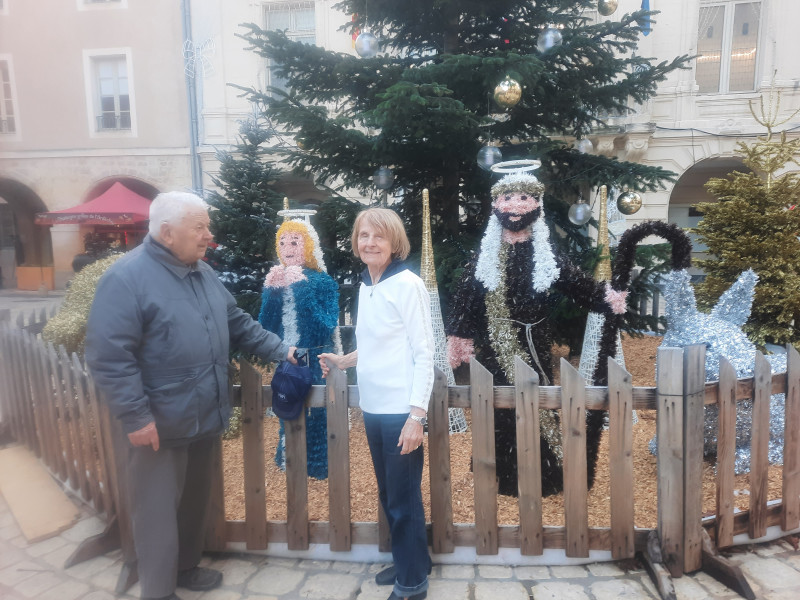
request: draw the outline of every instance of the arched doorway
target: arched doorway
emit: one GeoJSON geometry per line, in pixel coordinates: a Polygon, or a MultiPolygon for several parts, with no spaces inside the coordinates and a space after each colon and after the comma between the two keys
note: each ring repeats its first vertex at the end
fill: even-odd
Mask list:
{"type": "MultiPolygon", "coordinates": [[[[747,173],[752,171],[737,157],[719,157],[703,160],[693,165],[683,173],[671,192],[668,211],[668,223],[674,223],[683,228],[695,228],[702,219],[702,214],[692,206],[704,202],[715,202],[716,198],[708,194],[704,186],[711,178],[725,178],[730,172],[737,171],[747,173]]],[[[706,248],[698,241],[696,235],[689,233],[693,245],[692,258],[693,266],[695,259],[707,258],[706,248]]],[[[690,270],[695,280],[702,279],[704,275],[702,271],[696,267],[692,266],[690,270]]]]}
{"type": "Polygon", "coordinates": [[[13,180],[0,178],[0,278],[0,285],[7,288],[17,287],[19,277],[24,270],[37,268],[41,271],[48,269],[52,272],[53,258],[52,248],[47,230],[34,225],[35,214],[48,209],[38,195],[25,185],[13,180]]]}

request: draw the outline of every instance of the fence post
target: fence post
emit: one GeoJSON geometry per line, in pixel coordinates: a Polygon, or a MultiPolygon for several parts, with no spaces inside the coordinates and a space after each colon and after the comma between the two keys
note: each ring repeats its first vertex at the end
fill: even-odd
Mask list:
{"type": "Polygon", "coordinates": [[[351,495],[348,412],[348,390],[346,373],[332,366],[326,379],[326,396],[329,478],[329,542],[331,551],[350,551],[352,542],[350,499],[351,495]]]}
{"type": "Polygon", "coordinates": [[[656,391],[657,413],[657,457],[658,499],[657,503],[658,517],[657,529],[664,563],[673,577],[680,577],[683,572],[684,553],[683,538],[683,392],[683,351],[679,348],[659,347],[657,353],[657,370],[656,391]]]}
{"type": "Polygon", "coordinates": [[[684,529],[684,572],[694,572],[702,567],[702,500],[704,407],[705,373],[705,344],[696,344],[684,349],[684,529]]]}
{"type": "Polygon", "coordinates": [[[262,376],[248,361],[242,360],[240,364],[240,370],[242,397],[242,426],[244,469],[246,535],[246,549],[265,549],[267,545],[267,526],[265,481],[264,424],[265,410],[262,391],[262,376]]]}
{"type": "Polygon", "coordinates": [[[632,409],[633,405],[632,376],[612,358],[608,357],[609,428],[609,455],[611,488],[610,495],[612,557],[617,560],[633,557],[635,553],[634,534],[634,499],[631,491],[634,487],[633,464],[633,424],[632,409]]]}
{"type": "Polygon", "coordinates": [[[781,528],[785,531],[790,531],[800,526],[800,428],[795,425],[800,422],[800,354],[792,344],[787,343],[787,390],[785,398],[784,466],[782,482],[782,492],[783,504],[781,518],[781,528]]]}
{"type": "Polygon", "coordinates": [[[481,555],[496,555],[498,551],[497,486],[496,470],[494,402],[493,391],[493,375],[474,358],[470,362],[470,398],[472,414],[472,426],[473,436],[472,441],[474,480],[474,497],[476,540],[476,554],[481,555]]]}
{"type": "Polygon", "coordinates": [[[516,412],[519,497],[520,549],[521,555],[541,555],[543,551],[541,457],[539,421],[539,377],[535,370],[525,363],[519,356],[515,356],[515,402],[516,412]]]}
{"type": "Polygon", "coordinates": [[[561,357],[561,381],[562,385],[561,402],[562,439],[563,443],[564,501],[566,540],[566,557],[589,557],[587,457],[586,448],[586,397],[585,380],[569,362],[561,357]]]}
{"type": "Polygon", "coordinates": [[[434,384],[428,410],[429,423],[428,442],[430,483],[432,492],[430,500],[431,504],[430,512],[432,535],[432,546],[434,553],[452,553],[454,549],[451,468],[449,446],[450,441],[448,407],[448,382],[446,376],[438,367],[435,372],[434,384]]]}

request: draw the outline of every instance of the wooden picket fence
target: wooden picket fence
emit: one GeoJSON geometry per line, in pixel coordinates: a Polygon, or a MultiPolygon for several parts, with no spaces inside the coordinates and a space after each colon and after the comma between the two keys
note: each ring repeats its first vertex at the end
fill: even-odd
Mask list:
{"type": "MultiPolygon", "coordinates": [[[[737,533],[760,539],[772,525],[787,533],[800,530],[800,354],[788,346],[788,373],[773,376],[763,355],[756,355],[755,377],[738,380],[730,364],[722,360],[720,382],[704,383],[705,346],[659,349],[657,387],[632,387],[630,374],[610,360],[608,387],[590,387],[566,360],[561,363],[561,386],[539,386],[535,371],[517,358],[514,386],[494,386],[491,374],[475,360],[470,366],[470,385],[448,387],[445,375],[438,370],[429,407],[430,541],[434,554],[450,554],[458,547],[472,547],[477,555],[497,555],[500,548],[516,548],[522,557],[542,555],[545,549],[558,549],[567,557],[587,558],[591,550],[605,550],[612,559],[630,558],[640,551],[664,598],[671,597],[669,577],[705,568],[729,585],[747,585],[739,573],[716,552],[732,545],[737,533]],[[632,410],[657,410],[658,526],[653,530],[634,527],[632,410]],[[564,527],[543,525],[539,451],[539,408],[560,410],[564,445],[564,527]],[[609,411],[610,528],[588,526],[585,410],[609,411]],[[494,408],[516,408],[519,467],[519,522],[514,525],[498,525],[494,432],[494,408]],[[448,417],[450,407],[471,408],[475,523],[453,523],[448,417]],[[734,455],[736,402],[754,399],[749,511],[734,511],[734,455]],[[783,501],[767,502],[767,454],[770,394],[786,393],[783,501]],[[717,509],[712,520],[702,516],[703,405],[716,403],[720,406],[717,465],[717,509]]],[[[109,528],[80,547],[68,565],[121,545],[126,562],[117,590],[124,591],[136,578],[125,497],[124,438],[115,419],[110,419],[82,362],[7,321],[0,324],[0,418],[13,437],[36,453],[55,476],[106,518],[109,528]]],[[[355,543],[389,549],[389,531],[382,514],[377,523],[351,522],[348,408],[358,408],[358,386],[348,385],[345,373],[333,369],[325,386],[314,386],[307,400],[310,406],[327,406],[329,467],[329,521],[309,521],[304,416],[286,425],[286,521],[269,520],[266,509],[264,417],[271,400],[271,388],[261,384],[261,373],[244,361],[241,367],[241,384],[233,389],[234,403],[242,406],[245,520],[229,521],[225,518],[221,444],[216,447],[212,512],[207,538],[208,550],[224,550],[232,544],[254,551],[268,551],[271,543],[286,543],[288,550],[307,551],[312,543],[327,546],[331,552],[349,552],[355,543]]]]}

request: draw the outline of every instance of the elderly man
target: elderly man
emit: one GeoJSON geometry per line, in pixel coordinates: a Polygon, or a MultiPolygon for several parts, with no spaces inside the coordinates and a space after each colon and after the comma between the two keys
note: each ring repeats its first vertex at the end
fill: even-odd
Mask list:
{"type": "Polygon", "coordinates": [[[142,244],[112,265],[99,282],[87,326],[86,356],[91,372],[111,410],[120,421],[130,443],[127,458],[133,535],[143,599],[176,600],[175,586],[197,591],[213,589],[221,583],[222,574],[198,565],[202,551],[210,487],[212,445],[227,426],[230,410],[228,395],[229,345],[272,361],[293,359],[294,349],[242,311],[203,258],[211,238],[207,204],[192,193],[171,192],[158,195],[151,204],[149,234],[142,244]]]}

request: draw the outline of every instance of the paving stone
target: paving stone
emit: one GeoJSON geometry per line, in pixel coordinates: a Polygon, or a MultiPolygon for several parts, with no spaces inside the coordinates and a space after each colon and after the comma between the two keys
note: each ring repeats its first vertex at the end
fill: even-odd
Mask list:
{"type": "Polygon", "coordinates": [[[473,580],[475,577],[475,568],[471,565],[441,565],[439,573],[440,577],[444,579],[460,579],[473,580]]]}
{"type": "Polygon", "coordinates": [[[514,574],[518,580],[533,581],[549,580],[551,577],[549,568],[545,566],[519,566],[514,568],[514,574]]]}
{"type": "Polygon", "coordinates": [[[248,578],[258,571],[258,566],[249,561],[237,559],[227,559],[229,560],[214,561],[209,566],[223,573],[223,585],[228,586],[236,586],[244,584],[248,578]]]}
{"type": "Polygon", "coordinates": [[[576,578],[587,577],[589,574],[588,570],[583,566],[555,566],[551,568],[552,577],[561,578],[576,578]]]}
{"type": "Polygon", "coordinates": [[[48,553],[41,556],[40,558],[45,562],[58,570],[62,570],[66,561],[74,552],[77,547],[77,545],[70,543],[65,543],[65,544],[48,553]]]}
{"type": "Polygon", "coordinates": [[[613,562],[605,562],[603,563],[593,563],[586,566],[591,575],[598,577],[622,577],[626,573],[613,562]]]}
{"type": "Polygon", "coordinates": [[[624,579],[613,579],[593,583],[590,587],[591,592],[597,600],[614,600],[618,598],[639,599],[652,597],[636,581],[624,579]]]}
{"type": "Polygon", "coordinates": [[[59,575],[52,572],[40,572],[34,577],[26,579],[15,586],[15,591],[27,598],[39,598],[40,594],[56,586],[63,581],[59,575]]]}
{"type": "Polygon", "coordinates": [[[691,575],[691,578],[705,589],[707,590],[712,597],[726,597],[735,592],[728,587],[704,572],[700,571],[691,575]]]}
{"type": "Polygon", "coordinates": [[[277,596],[273,596],[253,595],[248,595],[246,596],[247,600],[279,600],[277,596]]]}
{"type": "Polygon", "coordinates": [[[10,544],[4,542],[0,544],[0,570],[27,559],[27,554],[22,550],[10,544]]]}
{"type": "Polygon", "coordinates": [[[529,600],[529,595],[527,590],[523,584],[518,582],[500,582],[493,581],[489,582],[475,582],[474,587],[474,596],[475,600],[496,600],[500,598],[504,600],[529,600]]]}
{"type": "Polygon", "coordinates": [[[69,567],[63,571],[73,578],[84,580],[88,579],[97,573],[104,570],[116,571],[118,574],[123,566],[121,561],[114,560],[106,556],[99,556],[69,567]]]}
{"type": "Polygon", "coordinates": [[[100,588],[101,590],[113,592],[115,590],[120,573],[120,569],[110,569],[106,570],[102,570],[96,573],[89,578],[89,583],[95,587],[100,588]]]}
{"type": "Polygon", "coordinates": [[[3,507],[0,510],[0,529],[17,524],[13,515],[4,503],[3,507]]]}
{"type": "Polygon", "coordinates": [[[116,596],[112,595],[112,594],[105,591],[95,591],[86,595],[82,600],[115,600],[116,596]]]}
{"type": "Polygon", "coordinates": [[[781,559],[786,561],[789,565],[798,570],[800,570],[800,554],[792,554],[781,559]]]}
{"type": "Polygon", "coordinates": [[[685,576],[672,579],[675,590],[677,596],[683,600],[704,600],[709,598],[709,592],[701,585],[690,576],[685,576]]]}
{"type": "Polygon", "coordinates": [[[340,561],[337,561],[332,563],[330,568],[335,571],[343,573],[348,573],[352,574],[359,573],[364,573],[366,570],[366,566],[364,563],[340,561]]]}
{"type": "Polygon", "coordinates": [[[103,532],[106,526],[102,519],[95,516],[92,516],[82,519],[71,528],[61,533],[61,537],[68,541],[76,543],[80,543],[89,538],[103,532]]]}
{"type": "Polygon", "coordinates": [[[536,584],[532,588],[532,593],[535,600],[589,600],[589,596],[584,591],[582,586],[566,582],[548,581],[536,584]]]}
{"type": "Polygon", "coordinates": [[[298,561],[297,559],[287,558],[278,558],[268,557],[265,564],[272,566],[279,566],[289,568],[297,567],[308,568],[327,568],[328,561],[298,561]]]}
{"type": "Polygon", "coordinates": [[[765,557],[771,557],[780,553],[793,551],[793,549],[789,543],[783,540],[776,540],[775,542],[764,544],[759,544],[755,546],[754,551],[758,556],[765,557]]]}
{"type": "Polygon", "coordinates": [[[321,573],[308,576],[300,591],[300,597],[318,600],[346,600],[352,597],[360,588],[360,579],[352,575],[333,573],[321,573]]]}
{"type": "Polygon", "coordinates": [[[36,563],[26,560],[7,567],[0,571],[0,582],[9,587],[16,587],[20,582],[39,574],[50,572],[50,570],[36,563]]]}
{"type": "Polygon", "coordinates": [[[372,563],[368,565],[367,572],[370,573],[376,573],[386,568],[393,563],[372,563]]]}
{"type": "Polygon", "coordinates": [[[62,538],[58,536],[29,545],[26,549],[27,554],[34,557],[42,556],[66,545],[66,541],[62,538]]]}
{"type": "MultiPolygon", "coordinates": [[[[222,589],[218,588],[219,589],[211,590],[201,595],[202,600],[239,600],[243,597],[239,591],[222,589]]],[[[183,600],[183,595],[181,590],[181,597],[183,600]]]]}
{"type": "Polygon", "coordinates": [[[358,600],[386,600],[388,595],[391,593],[391,587],[387,586],[378,586],[374,582],[374,580],[364,580],[361,584],[361,586],[355,597],[358,600]]]}
{"type": "Polygon", "coordinates": [[[766,592],[774,590],[791,589],[800,590],[800,572],[788,564],[776,559],[765,559],[752,554],[744,554],[739,556],[734,560],[740,563],[748,581],[754,581],[766,592]]]}
{"type": "Polygon", "coordinates": [[[512,567],[501,565],[478,565],[478,575],[483,578],[492,579],[510,579],[513,575],[512,567]]]}
{"type": "Polygon", "coordinates": [[[90,589],[86,583],[74,580],[63,581],[59,584],[45,591],[41,592],[36,596],[37,600],[76,600],[85,598],[90,589]]]}
{"type": "MultiPolygon", "coordinates": [[[[442,580],[430,580],[429,583],[428,597],[432,600],[444,599],[449,600],[469,600],[470,596],[470,582],[466,581],[442,580]]],[[[386,593],[383,597],[378,600],[385,600],[386,593]]]]}
{"type": "Polygon", "coordinates": [[[288,593],[296,589],[306,575],[305,571],[297,569],[292,569],[280,566],[274,566],[271,564],[265,564],[259,570],[247,583],[247,589],[256,593],[265,594],[279,595],[288,593]]]}

